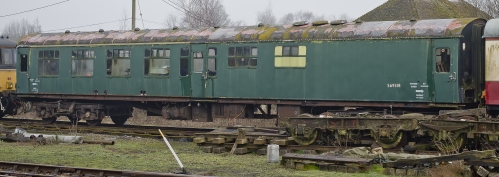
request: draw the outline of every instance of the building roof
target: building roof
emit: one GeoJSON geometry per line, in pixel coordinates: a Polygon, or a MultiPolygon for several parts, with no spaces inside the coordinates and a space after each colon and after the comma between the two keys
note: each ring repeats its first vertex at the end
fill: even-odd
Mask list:
{"type": "Polygon", "coordinates": [[[430,37],[454,37],[462,35],[462,30],[469,24],[478,19],[470,18],[464,19],[437,19],[412,21],[408,20],[400,21],[383,21],[356,23],[356,22],[335,21],[330,23],[323,23],[319,25],[307,24],[298,26],[290,25],[257,27],[259,26],[208,28],[184,29],[170,29],[129,31],[83,32],[51,33],[46,33],[29,35],[20,40],[19,45],[75,45],[98,44],[148,43],[185,42],[202,42],[253,41],[274,41],[293,40],[297,41],[314,40],[338,40],[368,38],[407,38],[430,37]]]}
{"type": "Polygon", "coordinates": [[[360,17],[356,20],[369,21],[382,21],[405,20],[416,19],[420,20],[425,19],[436,19],[459,18],[481,18],[487,20],[493,18],[493,17],[478,9],[463,0],[388,0],[388,1],[360,17]]]}

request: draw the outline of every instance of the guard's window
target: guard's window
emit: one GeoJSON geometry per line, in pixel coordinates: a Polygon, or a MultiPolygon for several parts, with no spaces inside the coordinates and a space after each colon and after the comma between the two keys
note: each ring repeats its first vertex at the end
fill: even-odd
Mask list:
{"type": "Polygon", "coordinates": [[[195,73],[202,73],[203,71],[204,62],[203,55],[201,52],[194,52],[193,61],[193,68],[195,73]]]}
{"type": "Polygon", "coordinates": [[[256,47],[242,46],[244,47],[229,47],[228,56],[229,56],[228,61],[228,66],[231,67],[255,67],[257,66],[257,62],[258,48],[256,47]]]}
{"type": "Polygon", "coordinates": [[[151,49],[145,49],[144,58],[145,58],[144,63],[144,72],[145,76],[169,76],[170,64],[170,49],[166,48],[153,48],[151,49]]]}
{"type": "Polygon", "coordinates": [[[189,55],[190,51],[189,48],[181,48],[180,53],[181,53],[180,64],[180,75],[183,76],[188,76],[189,72],[189,55]]]}
{"type": "Polygon", "coordinates": [[[217,49],[215,48],[209,48],[208,51],[208,76],[216,76],[216,61],[217,49]]]}
{"type": "Polygon", "coordinates": [[[131,51],[128,49],[114,49],[112,50],[107,50],[107,58],[108,56],[107,63],[107,75],[110,76],[130,76],[130,61],[131,51]]]}
{"type": "Polygon", "coordinates": [[[450,70],[450,60],[451,56],[450,53],[450,49],[446,48],[438,48],[440,49],[436,49],[436,72],[440,73],[443,72],[449,72],[450,70]]]}
{"type": "Polygon", "coordinates": [[[94,50],[74,50],[72,51],[71,62],[71,75],[74,76],[89,76],[87,77],[93,76],[93,70],[95,54],[94,50]]]}
{"type": "Polygon", "coordinates": [[[39,60],[38,61],[38,75],[41,76],[55,76],[59,75],[59,51],[57,50],[40,50],[38,53],[39,60]]]}
{"type": "Polygon", "coordinates": [[[28,56],[26,54],[22,54],[21,57],[21,64],[20,62],[21,66],[21,72],[27,72],[28,68],[28,56]]]}

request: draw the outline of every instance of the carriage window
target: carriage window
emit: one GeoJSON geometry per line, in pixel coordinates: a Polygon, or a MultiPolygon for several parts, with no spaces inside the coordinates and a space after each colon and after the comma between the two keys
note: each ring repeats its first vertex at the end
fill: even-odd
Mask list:
{"type": "Polygon", "coordinates": [[[71,64],[72,67],[71,71],[71,75],[74,76],[86,76],[88,77],[93,76],[93,66],[95,56],[95,52],[92,50],[74,50],[73,49],[71,59],[72,57],[71,64]]]}
{"type": "Polygon", "coordinates": [[[193,69],[194,69],[193,71],[197,73],[202,73],[203,71],[204,62],[203,55],[201,52],[195,52],[193,58],[193,69]]]}
{"type": "Polygon", "coordinates": [[[107,58],[108,56],[107,63],[107,75],[110,76],[130,76],[130,61],[131,51],[128,49],[114,49],[112,50],[107,50],[107,58]]]}
{"type": "Polygon", "coordinates": [[[304,68],[306,65],[306,46],[276,46],[275,49],[275,67],[278,68],[304,68]]]}
{"type": "Polygon", "coordinates": [[[28,68],[28,56],[26,54],[22,54],[21,57],[21,64],[20,62],[21,66],[21,72],[27,72],[28,68]]]}
{"type": "Polygon", "coordinates": [[[59,75],[59,51],[57,50],[40,50],[38,54],[39,59],[38,62],[38,75],[41,76],[55,76],[59,75]]]}
{"type": "Polygon", "coordinates": [[[208,51],[208,57],[209,55],[208,62],[208,76],[216,76],[216,61],[217,49],[215,48],[209,48],[208,51]]]}
{"type": "Polygon", "coordinates": [[[1,49],[0,51],[0,55],[1,59],[0,61],[0,65],[14,65],[15,63],[13,49],[1,49]]]}
{"type": "Polygon", "coordinates": [[[436,49],[436,60],[435,58],[436,66],[436,72],[440,73],[445,72],[449,72],[450,70],[450,60],[451,56],[450,53],[450,49],[444,48],[438,48],[440,49],[436,49]]]}
{"type": "Polygon", "coordinates": [[[170,49],[166,48],[154,48],[152,49],[145,49],[144,58],[145,58],[144,63],[144,72],[145,76],[169,76],[170,64],[170,49]]]}
{"type": "Polygon", "coordinates": [[[183,76],[188,76],[189,72],[189,54],[190,52],[189,48],[181,48],[180,54],[181,52],[180,65],[180,75],[183,76]]]}
{"type": "Polygon", "coordinates": [[[231,67],[256,67],[257,65],[257,59],[258,51],[257,47],[229,47],[228,56],[229,56],[228,61],[228,66],[231,67]]]}

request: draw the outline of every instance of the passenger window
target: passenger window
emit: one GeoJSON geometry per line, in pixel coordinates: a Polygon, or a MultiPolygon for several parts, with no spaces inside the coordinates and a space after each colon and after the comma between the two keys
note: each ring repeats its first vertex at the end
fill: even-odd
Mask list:
{"type": "Polygon", "coordinates": [[[55,50],[42,50],[38,53],[39,58],[38,63],[38,75],[41,76],[55,76],[59,75],[59,51],[55,50]]]}
{"type": "Polygon", "coordinates": [[[257,62],[258,48],[256,47],[252,47],[247,46],[243,47],[230,47],[228,53],[229,58],[228,59],[228,66],[233,68],[240,67],[255,67],[257,66],[257,62]]]}
{"type": "Polygon", "coordinates": [[[450,60],[451,56],[450,53],[450,49],[444,48],[440,48],[436,49],[436,60],[435,58],[436,64],[436,71],[437,73],[448,72],[450,71],[450,60]]]}
{"type": "Polygon", "coordinates": [[[27,72],[28,68],[28,56],[26,54],[22,54],[21,57],[21,64],[20,62],[21,66],[21,72],[27,72]]]}
{"type": "Polygon", "coordinates": [[[180,53],[181,53],[180,64],[180,75],[183,76],[188,76],[189,72],[189,55],[190,51],[189,48],[181,48],[180,53]]]}
{"type": "Polygon", "coordinates": [[[215,48],[209,48],[208,53],[209,58],[208,59],[208,76],[212,76],[210,77],[216,76],[216,61],[217,49],[215,48]]]}
{"type": "Polygon", "coordinates": [[[88,77],[93,76],[93,70],[95,54],[93,50],[74,50],[72,51],[71,68],[71,75],[74,76],[86,76],[88,77]]]}
{"type": "Polygon", "coordinates": [[[170,64],[170,49],[166,48],[156,48],[154,49],[145,49],[144,58],[145,58],[144,62],[144,72],[145,76],[169,76],[170,64]]]}
{"type": "Polygon", "coordinates": [[[130,67],[130,59],[131,51],[128,49],[116,49],[112,50],[108,50],[107,53],[108,58],[107,61],[107,75],[112,77],[117,76],[130,76],[131,72],[130,67]]]}

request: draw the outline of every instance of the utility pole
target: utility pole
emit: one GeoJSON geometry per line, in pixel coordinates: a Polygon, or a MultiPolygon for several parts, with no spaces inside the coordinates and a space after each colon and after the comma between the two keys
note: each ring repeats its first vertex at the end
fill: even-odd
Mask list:
{"type": "Polygon", "coordinates": [[[131,30],[135,30],[135,23],[136,15],[135,17],[136,12],[135,8],[136,4],[136,0],[132,0],[132,26],[131,30]]]}

